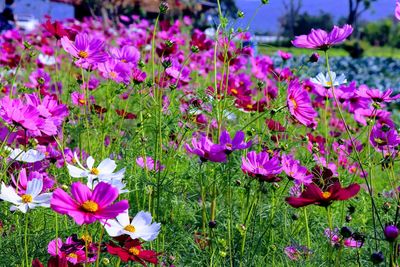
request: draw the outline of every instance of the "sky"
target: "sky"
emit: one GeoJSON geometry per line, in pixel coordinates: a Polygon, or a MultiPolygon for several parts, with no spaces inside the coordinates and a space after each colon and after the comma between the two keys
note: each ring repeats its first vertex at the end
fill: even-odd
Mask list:
{"type": "MultiPolygon", "coordinates": [[[[283,5],[283,0],[270,0],[270,3],[261,7],[250,25],[250,30],[255,31],[263,32],[267,31],[275,33],[279,30],[279,25],[278,18],[285,13],[285,9],[283,5]]],[[[336,20],[343,16],[347,16],[348,10],[348,0],[303,0],[303,6],[302,11],[307,11],[308,13],[317,15],[322,11],[328,12],[332,14],[336,20]],[[332,11],[336,11],[333,14],[332,11]]],[[[379,0],[373,4],[371,9],[362,16],[365,19],[372,21],[382,19],[394,14],[395,0],[379,0]]],[[[244,12],[245,14],[244,22],[242,26],[246,26],[257,9],[260,6],[261,0],[236,0],[238,8],[244,12]]],[[[289,2],[289,0],[284,1],[289,2]]]]}

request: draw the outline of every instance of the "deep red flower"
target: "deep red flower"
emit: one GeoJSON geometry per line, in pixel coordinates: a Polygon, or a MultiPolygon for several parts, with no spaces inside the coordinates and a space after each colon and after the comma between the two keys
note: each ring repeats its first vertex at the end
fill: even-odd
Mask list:
{"type": "Polygon", "coordinates": [[[62,24],[58,21],[54,21],[52,24],[50,20],[47,20],[46,23],[43,24],[44,29],[46,30],[58,40],[59,40],[63,37],[66,36],[70,39],[74,40],[76,35],[76,32],[68,29],[65,29],[62,24]]]}
{"type": "Polygon", "coordinates": [[[297,208],[313,204],[325,207],[329,206],[334,201],[341,200],[345,200],[349,199],[353,197],[359,192],[360,188],[360,184],[352,184],[346,188],[342,188],[340,182],[335,182],[325,190],[323,190],[314,183],[307,186],[305,190],[303,191],[299,197],[287,197],[286,202],[293,207],[297,208]]]}
{"type": "Polygon", "coordinates": [[[137,239],[132,240],[129,236],[124,242],[122,246],[116,244],[110,241],[110,243],[106,244],[108,253],[118,256],[123,262],[127,262],[132,261],[137,262],[143,265],[147,267],[146,262],[158,265],[158,259],[159,253],[152,250],[144,250],[141,245],[142,243],[137,239]]]}
{"type": "Polygon", "coordinates": [[[137,115],[133,113],[125,111],[126,110],[121,109],[117,109],[115,110],[118,115],[125,119],[132,120],[137,118],[137,115]]]}

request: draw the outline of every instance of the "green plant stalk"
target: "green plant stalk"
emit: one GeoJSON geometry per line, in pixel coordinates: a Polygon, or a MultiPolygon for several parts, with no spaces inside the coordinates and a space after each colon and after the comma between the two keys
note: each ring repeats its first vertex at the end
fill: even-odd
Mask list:
{"type": "Polygon", "coordinates": [[[24,244],[25,256],[26,266],[28,267],[30,266],[28,252],[28,224],[29,218],[27,213],[25,216],[25,222],[24,239],[24,244]]]}
{"type": "MultiPolygon", "coordinates": [[[[360,167],[363,174],[365,174],[365,173],[362,162],[355,143],[350,130],[348,124],[347,124],[342,111],[334,89],[332,76],[330,71],[329,58],[327,50],[325,53],[326,59],[326,65],[331,84],[332,93],[339,112],[340,117],[345,127],[347,134],[349,138],[354,151],[356,155],[357,161],[360,167]]],[[[377,248],[377,235],[376,228],[375,213],[382,229],[383,231],[383,226],[379,216],[378,210],[376,207],[373,197],[372,189],[368,180],[369,179],[365,179],[366,184],[370,198],[372,207],[372,216],[376,246],[377,248]]]]}

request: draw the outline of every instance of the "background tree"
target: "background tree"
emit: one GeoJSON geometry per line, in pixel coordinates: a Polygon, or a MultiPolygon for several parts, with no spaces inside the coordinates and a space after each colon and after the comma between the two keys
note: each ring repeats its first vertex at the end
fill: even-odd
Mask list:
{"type": "Polygon", "coordinates": [[[376,0],[348,0],[349,2],[349,12],[347,20],[347,23],[351,25],[356,26],[358,19],[362,14],[370,8],[373,2],[378,1],[376,0]]]}

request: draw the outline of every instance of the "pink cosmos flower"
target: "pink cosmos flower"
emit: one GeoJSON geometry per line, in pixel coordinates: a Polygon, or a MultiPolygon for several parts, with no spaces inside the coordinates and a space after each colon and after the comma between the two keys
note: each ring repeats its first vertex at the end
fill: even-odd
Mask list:
{"type": "Polygon", "coordinates": [[[124,82],[128,82],[129,78],[129,69],[127,64],[125,63],[120,62],[114,59],[110,59],[112,60],[107,60],[106,62],[100,63],[98,65],[98,69],[100,73],[103,77],[107,79],[111,79],[118,83],[124,82]]]}
{"type": "Polygon", "coordinates": [[[82,93],[76,92],[76,91],[72,93],[71,92],[71,97],[72,103],[76,106],[84,106],[86,104],[85,95],[82,93]]]}
{"type": "Polygon", "coordinates": [[[277,51],[278,54],[282,59],[283,60],[285,61],[290,59],[291,57],[292,59],[292,55],[291,53],[280,50],[277,51]]]}
{"type": "Polygon", "coordinates": [[[164,169],[166,167],[162,165],[161,165],[159,161],[155,162],[151,157],[148,156],[144,158],[142,157],[138,157],[136,160],[137,165],[144,169],[151,171],[155,170],[156,172],[164,169]]]}
{"type": "Polygon", "coordinates": [[[113,219],[114,218],[128,209],[129,205],[127,200],[123,200],[112,204],[118,197],[118,190],[109,184],[104,182],[99,182],[92,192],[89,187],[79,182],[76,182],[71,185],[71,191],[72,197],[66,193],[66,192],[59,188],[54,191],[51,201],[51,208],[58,213],[62,214],[66,214],[72,217],[78,225],[86,224],[90,224],[96,221],[101,220],[113,219]]]}
{"type": "Polygon", "coordinates": [[[308,127],[315,127],[316,123],[315,119],[318,114],[313,108],[311,102],[308,92],[304,90],[301,86],[298,81],[292,81],[289,85],[288,89],[287,104],[290,112],[293,117],[302,124],[308,127]]]}
{"type": "Polygon", "coordinates": [[[74,43],[67,36],[61,37],[61,43],[65,51],[78,60],[74,63],[78,66],[84,68],[88,68],[99,63],[107,61],[108,56],[103,50],[104,44],[102,40],[96,39],[92,39],[85,33],[81,33],[76,35],[74,43]]]}
{"type": "Polygon", "coordinates": [[[327,32],[321,29],[312,29],[311,32],[307,35],[296,36],[292,43],[295,46],[299,48],[316,49],[327,51],[331,47],[344,41],[347,37],[351,35],[353,31],[353,29],[351,25],[346,24],[341,28],[335,25],[331,32],[327,33],[327,32]]]}
{"type": "Polygon", "coordinates": [[[133,46],[126,45],[119,49],[117,48],[111,48],[110,51],[111,56],[115,59],[123,63],[131,63],[136,66],[140,58],[140,52],[133,46]]]}
{"type": "Polygon", "coordinates": [[[282,172],[282,170],[278,157],[270,157],[267,152],[261,152],[257,154],[255,151],[251,151],[245,156],[247,157],[242,157],[242,164],[241,168],[244,173],[257,178],[262,181],[273,182],[281,180],[276,176],[282,172]]]}
{"type": "Polygon", "coordinates": [[[282,155],[282,164],[283,170],[289,178],[293,179],[294,180],[296,184],[301,185],[301,184],[308,185],[312,183],[313,175],[309,172],[308,171],[306,167],[301,166],[299,161],[295,159],[292,155],[282,155]]]}
{"type": "Polygon", "coordinates": [[[385,91],[384,91],[377,89],[370,89],[366,86],[360,86],[359,91],[357,92],[360,96],[371,99],[372,101],[380,103],[385,102],[390,102],[396,100],[400,98],[400,94],[398,94],[394,96],[392,96],[393,92],[392,88],[385,91]]]}
{"type": "Polygon", "coordinates": [[[395,16],[397,20],[400,20],[400,3],[398,0],[396,3],[395,14],[395,16]]]}
{"type": "Polygon", "coordinates": [[[193,137],[191,142],[192,146],[188,145],[190,144],[185,144],[185,148],[190,154],[194,154],[199,156],[202,161],[206,161],[208,160],[214,162],[226,162],[226,155],[224,151],[224,147],[218,144],[214,144],[209,138],[205,136],[201,136],[199,141],[196,137],[193,137]]]}

